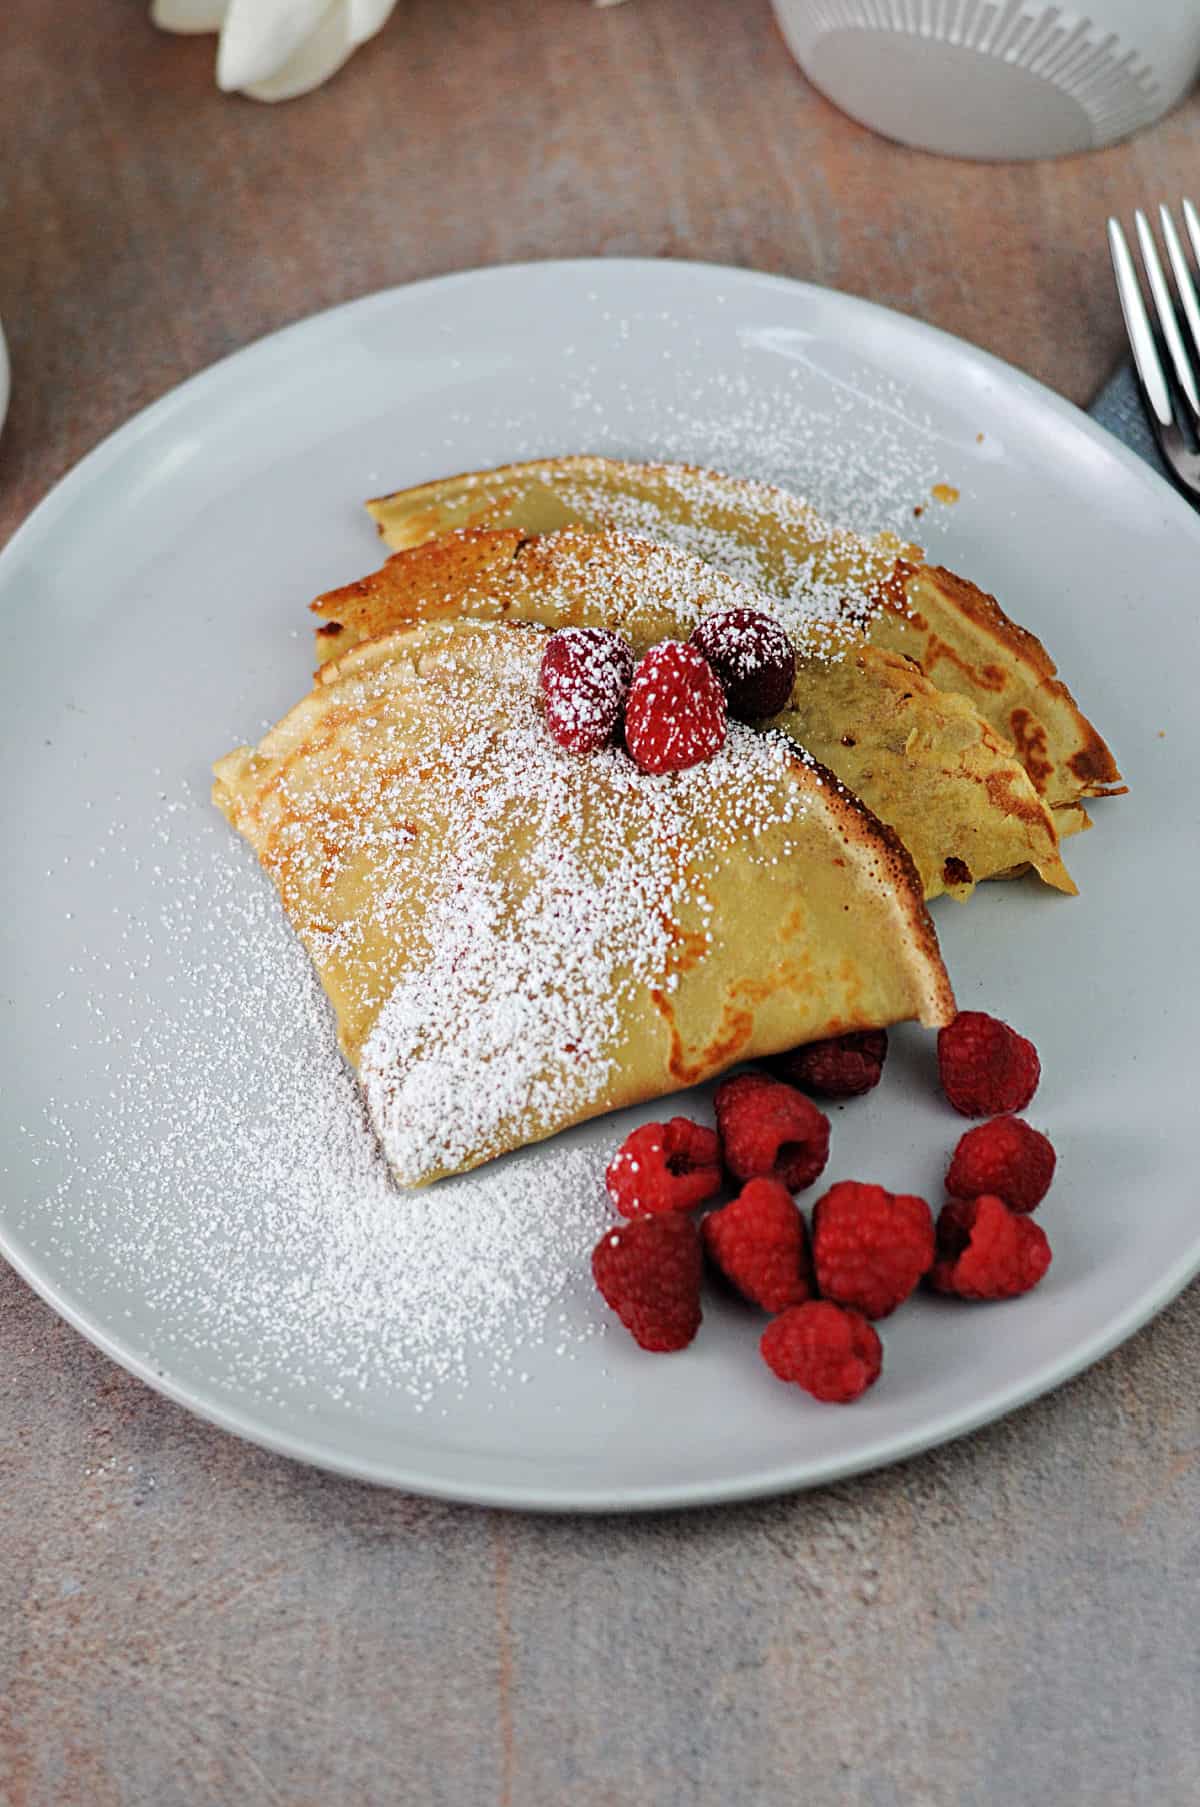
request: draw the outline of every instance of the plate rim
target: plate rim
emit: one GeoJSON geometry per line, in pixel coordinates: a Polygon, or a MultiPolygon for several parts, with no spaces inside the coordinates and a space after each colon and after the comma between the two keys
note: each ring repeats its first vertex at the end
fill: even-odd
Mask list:
{"type": "Polygon", "coordinates": [[[1200,1235],[1161,1280],[1067,1359],[1046,1361],[1020,1388],[1000,1388],[905,1435],[883,1435],[851,1456],[831,1456],[798,1472],[792,1464],[724,1481],[661,1483],[612,1490],[535,1487],[480,1481],[461,1485],[394,1464],[344,1459],[302,1436],[275,1433],[239,1410],[199,1395],[122,1346],[121,1339],[76,1310],[65,1290],[60,1292],[7,1247],[0,1222],[0,1251],[36,1294],[89,1343],[156,1392],[193,1415],[268,1452],[341,1477],[452,1504],[553,1515],[564,1513],[606,1516],[724,1506],[802,1492],[900,1463],[998,1422],[1064,1385],[1120,1346],[1175,1300],[1200,1270],[1200,1235]]]}
{"type": "MultiPolygon", "coordinates": [[[[1018,1386],[1001,1386],[906,1433],[882,1435],[853,1453],[799,1461],[716,1481],[685,1481],[604,1488],[488,1481],[456,1482],[402,1463],[344,1458],[322,1442],[265,1427],[250,1414],[167,1374],[80,1306],[8,1225],[0,1206],[0,1253],[39,1297],[93,1346],[155,1391],[203,1420],[266,1450],[335,1474],[448,1502],[547,1513],[613,1514],[723,1505],[801,1491],[909,1459],[1005,1417],[1080,1374],[1128,1339],[1173,1301],[1200,1270],[1200,1226],[1193,1241],[1115,1317],[1063,1357],[1046,1360],[1018,1386]]],[[[531,274],[618,272],[635,285],[668,270],[769,292],[882,322],[929,345],[934,354],[968,355],[988,375],[1100,449],[1166,513],[1165,526],[1200,541],[1200,519],[1166,479],[1085,412],[1038,380],[970,341],[883,304],[784,275],[688,259],[585,257],[520,261],[459,270],[381,289],[323,309],[263,334],[174,385],[102,438],[49,488],[0,550],[0,587],[13,564],[81,490],[200,393],[229,378],[243,360],[282,355],[332,321],[383,312],[415,294],[472,284],[521,281],[531,274]]]]}
{"type": "Polygon", "coordinates": [[[695,273],[807,297],[819,302],[832,298],[850,312],[895,323],[944,350],[970,354],[985,370],[1044,406],[1109,454],[1162,503],[1168,498],[1178,524],[1200,534],[1200,517],[1167,479],[1083,409],[1042,382],[966,338],[930,324],[902,310],[830,287],[781,274],[699,260],[669,258],[597,256],[525,260],[466,268],[387,287],[323,308],[259,335],[177,382],[101,438],[54,482],[0,548],[0,579],[10,554],[41,525],[41,517],[66,491],[68,496],[89,477],[189,400],[197,390],[229,373],[238,363],[312,332],[331,319],[381,310],[401,297],[469,283],[511,279],[551,270],[578,272],[598,269],[624,271],[632,276],[664,269],[695,273]]]}

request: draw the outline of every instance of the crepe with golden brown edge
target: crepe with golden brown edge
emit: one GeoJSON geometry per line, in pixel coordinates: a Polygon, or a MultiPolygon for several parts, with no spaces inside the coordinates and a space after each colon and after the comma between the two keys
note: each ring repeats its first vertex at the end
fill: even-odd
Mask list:
{"type": "Polygon", "coordinates": [[[592,455],[547,459],[434,481],[368,503],[388,546],[401,550],[460,527],[511,527],[539,533],[570,525],[623,529],[676,543],[785,602],[799,597],[857,621],[874,645],[913,658],[938,689],[964,695],[991,726],[1014,744],[1035,788],[1053,809],[1062,811],[1061,832],[1088,826],[1084,800],[1125,790],[1113,754],[1076,704],[1040,641],[1009,618],[994,598],[948,570],[920,562],[920,554],[889,535],[870,539],[833,527],[800,499],[775,486],[683,465],[627,463],[592,455]]]}
{"type": "MultiPolygon", "coordinates": [[[[1012,750],[962,697],[937,690],[910,661],[869,642],[846,622],[783,611],[797,646],[798,668],[790,706],[772,722],[828,768],[898,834],[915,861],[927,899],[946,891],[965,898],[976,881],[1032,866],[1051,886],[1074,891],[1061,858],[1054,818],[1012,750]]],[[[376,574],[318,599],[313,608],[324,620],[317,633],[318,655],[421,619],[496,618],[614,628],[629,636],[637,652],[666,637],[687,637],[704,611],[740,606],[778,608],[778,604],[685,552],[628,535],[567,529],[544,536],[528,536],[516,529],[464,530],[392,556],[376,574]]]]}
{"type": "Polygon", "coordinates": [[[616,747],[578,758],[555,745],[540,714],[539,669],[548,630],[524,623],[434,623],[367,642],[321,669],[315,688],[254,748],[242,747],[217,763],[214,801],[256,850],[319,973],[386,1156],[399,1182],[416,1185],[462,1170],[595,1115],[698,1083],[737,1061],[769,1055],[818,1037],[914,1018],[936,1026],[952,1019],[955,1004],[912,863],[892,833],[786,739],[735,725],[714,758],[685,772],[649,777],[616,747]]]}

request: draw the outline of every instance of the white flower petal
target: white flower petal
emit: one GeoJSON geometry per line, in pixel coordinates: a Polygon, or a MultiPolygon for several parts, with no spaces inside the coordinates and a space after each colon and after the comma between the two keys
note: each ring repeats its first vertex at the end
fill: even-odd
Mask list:
{"type": "Polygon", "coordinates": [[[264,80],[246,84],[243,91],[258,101],[276,102],[296,97],[318,87],[346,62],[356,47],[349,34],[346,10],[342,0],[334,0],[320,21],[318,27],[285,63],[264,80]]]}
{"type": "Polygon", "coordinates": [[[291,0],[233,0],[221,31],[217,68],[218,85],[225,91],[250,88],[254,84],[268,82],[279,73],[315,34],[323,30],[330,14],[340,10],[340,0],[291,0]]]}
{"type": "Polygon", "coordinates": [[[179,33],[201,33],[219,31],[228,9],[229,0],[153,0],[151,11],[152,22],[161,29],[179,33]]]}
{"type": "Polygon", "coordinates": [[[358,47],[379,31],[393,10],[397,0],[347,0],[350,24],[350,33],[353,43],[358,47]]]}
{"type": "Polygon", "coordinates": [[[264,101],[282,100],[310,91],[334,73],[359,46],[379,31],[394,8],[395,0],[151,0],[151,18],[163,30],[194,33],[218,30],[217,82],[224,91],[240,90],[264,101]]]}
{"type": "Polygon", "coordinates": [[[272,102],[293,98],[317,87],[345,63],[360,43],[377,32],[385,22],[394,4],[394,0],[335,0],[321,20],[317,29],[288,61],[266,80],[247,85],[243,90],[257,100],[272,102]]]}

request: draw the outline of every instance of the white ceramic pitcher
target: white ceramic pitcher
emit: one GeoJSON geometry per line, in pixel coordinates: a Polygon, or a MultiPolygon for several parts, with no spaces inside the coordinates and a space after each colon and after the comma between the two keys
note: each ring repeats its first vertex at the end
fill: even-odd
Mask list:
{"type": "Polygon", "coordinates": [[[1200,74],[1200,0],[1086,0],[1083,6],[1047,4],[1045,0],[772,0],[785,38],[809,79],[848,114],[892,139],[945,154],[982,159],[1037,158],[1087,150],[1115,141],[1164,114],[1200,74]]]}

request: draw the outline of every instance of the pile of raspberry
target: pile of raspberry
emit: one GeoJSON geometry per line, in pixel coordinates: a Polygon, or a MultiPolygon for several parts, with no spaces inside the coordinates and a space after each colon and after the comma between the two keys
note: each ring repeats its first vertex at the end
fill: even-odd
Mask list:
{"type": "Polygon", "coordinates": [[[1050,1188],[1056,1163],[1052,1143],[1020,1117],[1038,1086],[1041,1065],[1032,1043],[1000,1020],[981,1012],[963,1012],[937,1036],[942,1093],[958,1113],[986,1119],[962,1134],[945,1173],[947,1200],[936,1219],[924,1198],[853,1180],[839,1180],[818,1198],[807,1221],[793,1195],[813,1186],[828,1164],[831,1123],[808,1094],[836,1100],[862,1095],[879,1083],[888,1047],[884,1031],[862,1031],[810,1045],[722,1081],[715,1092],[716,1129],[680,1117],[643,1125],[626,1138],[609,1163],[605,1186],[622,1222],[605,1233],[592,1254],[597,1289],[643,1349],[662,1353],[686,1348],[701,1327],[703,1274],[772,1317],[760,1337],[760,1353],[775,1375],[826,1402],[846,1403],[860,1397],[880,1376],[884,1351],[874,1323],[890,1316],[921,1284],[961,1300],[993,1301],[1017,1297],[1037,1285],[1051,1264],[1050,1244],[1032,1215],[1050,1188]],[[696,1222],[692,1212],[726,1196],[696,1222]]]}
{"type": "Polygon", "coordinates": [[[668,639],[650,648],[635,667],[632,646],[622,635],[608,629],[567,627],[550,635],[540,669],[546,727],[557,743],[572,753],[587,754],[621,740],[640,770],[657,775],[684,770],[712,757],[725,742],[729,715],[747,722],[761,722],[779,713],[790,701],[796,670],[795,652],[784,628],[770,616],[749,608],[732,608],[705,616],[686,643],[668,639]]]}

